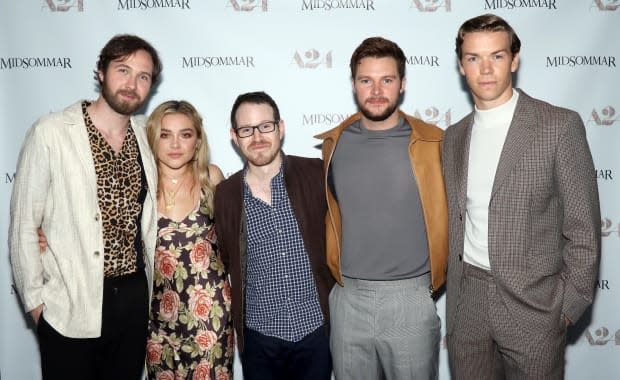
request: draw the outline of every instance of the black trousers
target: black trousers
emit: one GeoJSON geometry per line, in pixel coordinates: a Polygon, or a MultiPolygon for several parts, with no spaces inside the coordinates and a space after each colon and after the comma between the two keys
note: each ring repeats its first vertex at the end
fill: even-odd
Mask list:
{"type": "Polygon", "coordinates": [[[325,326],[321,326],[298,342],[291,342],[268,336],[247,328],[244,329],[244,347],[241,358],[244,380],[331,380],[332,363],[329,345],[329,338],[325,326]]]}
{"type": "Polygon", "coordinates": [[[105,280],[102,310],[102,330],[100,338],[68,338],[59,333],[45,321],[45,315],[41,316],[37,329],[41,358],[42,376],[43,380],[70,379],[83,380],[116,379],[139,380],[144,367],[147,334],[148,312],[148,287],[144,270],[136,273],[105,280]]]}

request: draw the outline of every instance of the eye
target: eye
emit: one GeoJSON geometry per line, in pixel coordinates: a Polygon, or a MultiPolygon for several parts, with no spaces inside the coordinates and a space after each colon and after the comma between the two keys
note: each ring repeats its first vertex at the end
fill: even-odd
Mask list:
{"type": "Polygon", "coordinates": [[[193,137],[193,133],[191,132],[186,132],[182,134],[182,137],[188,139],[192,138],[193,137]]]}
{"type": "Polygon", "coordinates": [[[259,131],[265,133],[273,131],[275,128],[275,123],[273,122],[266,122],[258,126],[259,131]]]}
{"type": "Polygon", "coordinates": [[[146,74],[142,74],[141,76],[140,74],[140,79],[147,82],[150,82],[151,78],[150,76],[146,74]]]}
{"type": "Polygon", "coordinates": [[[165,139],[169,137],[169,133],[165,132],[161,132],[160,135],[160,139],[165,139]]]}
{"type": "Polygon", "coordinates": [[[389,84],[393,82],[393,79],[389,78],[386,78],[382,81],[386,84],[389,84]]]}

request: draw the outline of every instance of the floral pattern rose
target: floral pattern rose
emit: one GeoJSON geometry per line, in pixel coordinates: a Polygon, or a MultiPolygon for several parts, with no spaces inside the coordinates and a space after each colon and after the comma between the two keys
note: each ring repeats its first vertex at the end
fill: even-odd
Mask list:
{"type": "Polygon", "coordinates": [[[165,370],[167,371],[159,372],[157,375],[156,380],[175,380],[175,378],[174,373],[170,370],[165,370]]]}
{"type": "Polygon", "coordinates": [[[211,367],[209,363],[209,362],[203,360],[195,367],[193,375],[192,380],[211,380],[210,371],[211,373],[211,367]]]}
{"type": "Polygon", "coordinates": [[[161,355],[163,346],[158,342],[150,338],[147,342],[147,346],[146,350],[147,354],[147,362],[150,364],[161,364],[161,355]]]}
{"type": "Polygon", "coordinates": [[[176,269],[177,269],[178,262],[177,258],[173,255],[171,251],[163,249],[161,246],[156,252],[155,264],[155,268],[165,279],[172,280],[176,269]]]}
{"type": "Polygon", "coordinates": [[[201,350],[204,351],[210,350],[217,341],[217,336],[215,332],[211,331],[201,331],[200,333],[196,335],[195,340],[201,350]]]}
{"type": "Polygon", "coordinates": [[[196,272],[201,272],[209,267],[211,252],[212,254],[211,244],[205,240],[201,240],[194,245],[190,253],[190,260],[196,272]]]}
{"type": "Polygon", "coordinates": [[[230,380],[230,371],[225,367],[218,367],[216,371],[216,380],[230,380]]]}
{"type": "Polygon", "coordinates": [[[230,284],[227,282],[225,282],[222,291],[225,302],[231,302],[232,296],[232,290],[230,284]]]}
{"type": "Polygon", "coordinates": [[[189,303],[189,307],[191,311],[196,318],[200,320],[205,321],[209,318],[210,311],[213,304],[213,299],[205,289],[204,290],[200,284],[194,287],[193,291],[190,296],[189,303]]]}
{"type": "Polygon", "coordinates": [[[166,321],[176,321],[178,318],[178,312],[180,304],[179,294],[171,290],[167,290],[163,292],[162,297],[160,303],[160,309],[159,311],[160,319],[166,321]]]}

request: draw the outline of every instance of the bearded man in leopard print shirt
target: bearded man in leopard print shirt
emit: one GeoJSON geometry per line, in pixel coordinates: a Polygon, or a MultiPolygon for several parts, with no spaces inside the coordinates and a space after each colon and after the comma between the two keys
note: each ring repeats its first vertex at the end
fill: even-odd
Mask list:
{"type": "Polygon", "coordinates": [[[139,379],[144,365],[150,288],[152,281],[154,246],[156,239],[156,168],[145,134],[143,117],[131,116],[144,104],[162,69],[157,52],[147,41],[133,35],[116,35],[101,50],[95,75],[100,87],[100,95],[95,101],[81,100],[60,112],[47,115],[38,120],[28,132],[19,157],[11,202],[11,222],[9,234],[10,255],[16,286],[25,307],[35,322],[40,349],[43,379],[139,379]],[[39,251],[37,230],[41,226],[48,244],[43,252],[39,251]]]}

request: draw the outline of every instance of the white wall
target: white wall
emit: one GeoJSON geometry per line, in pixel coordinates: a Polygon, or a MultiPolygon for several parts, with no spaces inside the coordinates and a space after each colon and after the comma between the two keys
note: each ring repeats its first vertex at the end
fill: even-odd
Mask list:
{"type": "MultiPolygon", "coordinates": [[[[98,53],[108,39],[119,33],[134,33],[150,41],[159,51],[164,64],[163,80],[144,112],[169,99],[187,99],[203,114],[214,161],[227,175],[241,168],[241,161],[232,148],[228,135],[230,106],[239,93],[263,89],[275,98],[288,125],[284,150],[290,154],[320,156],[312,136],[333,126],[356,110],[350,86],[348,64],[352,51],[366,37],[380,35],[398,42],[411,61],[407,68],[408,85],[402,109],[445,128],[468,113],[472,105],[455,66],[454,39],[459,25],[470,17],[489,12],[498,14],[513,24],[523,43],[517,86],[536,97],[577,110],[585,121],[598,175],[603,219],[603,250],[599,290],[590,316],[570,331],[575,335],[567,349],[566,379],[609,379],[618,377],[620,345],[620,304],[618,300],[620,273],[620,202],[617,198],[618,154],[620,97],[620,42],[620,3],[616,0],[466,0],[408,0],[392,1],[370,0],[208,0],[40,0],[20,1],[0,0],[0,241],[6,241],[9,200],[18,152],[27,128],[42,114],[59,110],[80,98],[96,98],[97,94],[92,74],[98,53]]],[[[9,380],[40,379],[37,343],[13,289],[6,242],[0,247],[0,377],[9,380]]],[[[442,344],[440,379],[449,379],[445,348],[442,344]]],[[[437,304],[443,319],[444,299],[437,304]]]]}

